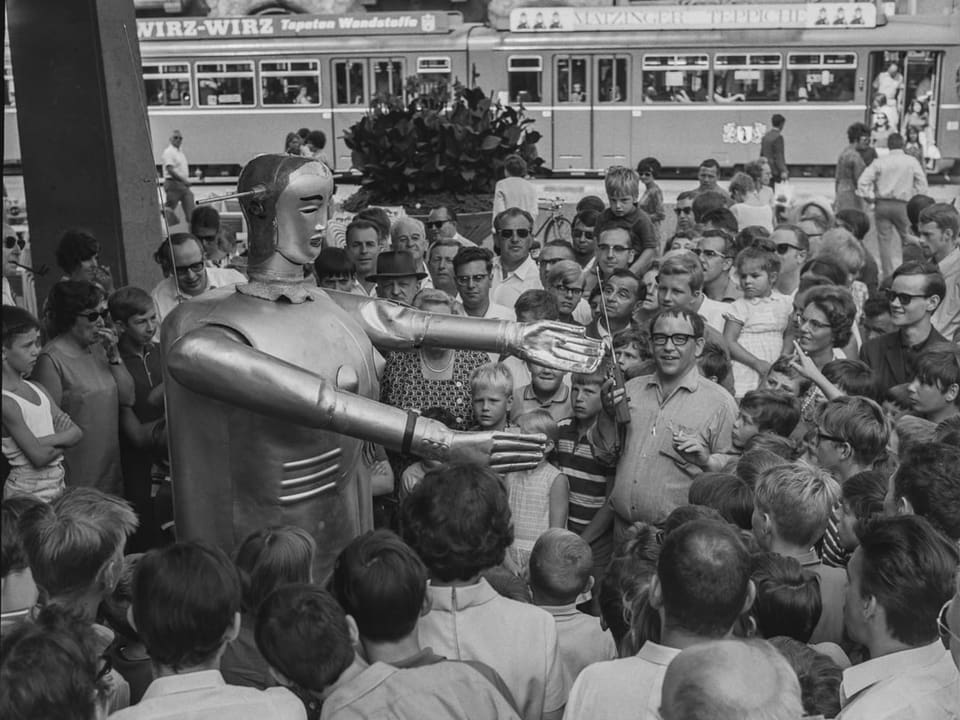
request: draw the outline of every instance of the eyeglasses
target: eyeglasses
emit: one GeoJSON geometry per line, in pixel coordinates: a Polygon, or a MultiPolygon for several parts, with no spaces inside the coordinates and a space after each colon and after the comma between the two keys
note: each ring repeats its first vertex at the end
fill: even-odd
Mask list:
{"type": "Polygon", "coordinates": [[[720,252],[710,249],[692,248],[691,251],[698,256],[704,256],[708,258],[714,258],[719,257],[723,258],[730,257],[720,252]]]}
{"type": "Polygon", "coordinates": [[[692,206],[690,207],[678,207],[674,208],[675,215],[679,215],[684,214],[689,215],[693,213],[692,206]]]}
{"type": "Polygon", "coordinates": [[[21,250],[25,248],[26,242],[24,239],[12,235],[4,238],[4,247],[9,250],[13,248],[18,245],[21,250]]]}
{"type": "Polygon", "coordinates": [[[561,284],[557,284],[553,286],[555,292],[564,294],[570,296],[574,296],[582,294],[583,290],[583,287],[579,287],[567,286],[561,284]]]}
{"type": "Polygon", "coordinates": [[[589,239],[593,239],[595,235],[593,231],[573,230],[572,235],[574,239],[584,238],[589,239]]]}
{"type": "Polygon", "coordinates": [[[92,323],[101,318],[106,321],[110,316],[108,308],[101,310],[93,310],[77,314],[77,318],[84,318],[92,323]]]}
{"type": "Polygon", "coordinates": [[[676,348],[684,347],[691,339],[695,339],[696,335],[681,333],[668,334],[658,333],[654,333],[651,337],[652,343],[657,346],[665,346],[669,339],[676,348]]]}
{"type": "Polygon", "coordinates": [[[928,295],[918,294],[914,294],[899,292],[895,292],[891,290],[885,290],[885,296],[888,303],[892,303],[894,299],[898,300],[901,305],[905,306],[911,303],[914,298],[924,298],[929,297],[928,295]]]}
{"type": "Polygon", "coordinates": [[[203,260],[189,265],[181,266],[176,266],[175,269],[176,274],[181,275],[186,275],[191,273],[200,274],[204,269],[204,265],[203,260]]]}
{"type": "Polygon", "coordinates": [[[530,236],[531,232],[529,229],[519,228],[521,229],[504,229],[498,231],[498,235],[503,239],[509,239],[515,236],[521,239],[525,239],[530,236]]]}
{"type": "Polygon", "coordinates": [[[455,276],[455,280],[458,285],[467,285],[471,283],[478,284],[489,277],[489,274],[485,273],[484,274],[466,275],[461,275],[455,276]]]}
{"type": "Polygon", "coordinates": [[[947,622],[947,615],[953,601],[953,597],[944,603],[938,614],[937,621],[937,625],[941,641],[949,648],[952,639],[960,642],[960,636],[950,628],[947,622]]]}
{"type": "Polygon", "coordinates": [[[800,248],[794,245],[791,245],[787,243],[780,243],[776,245],[776,252],[781,255],[785,255],[790,249],[800,250],[800,248]]]}
{"type": "Polygon", "coordinates": [[[826,323],[810,318],[806,318],[800,312],[794,313],[794,319],[798,327],[803,327],[804,325],[808,325],[816,330],[822,330],[830,327],[830,323],[826,323]]]}
{"type": "Polygon", "coordinates": [[[449,219],[441,219],[443,220],[431,221],[425,222],[425,226],[430,229],[438,229],[444,225],[445,223],[449,222],[449,219]]]}
{"type": "Polygon", "coordinates": [[[605,253],[612,252],[616,254],[621,254],[627,252],[633,248],[625,246],[617,245],[602,244],[598,244],[597,248],[601,253],[605,253]]]}

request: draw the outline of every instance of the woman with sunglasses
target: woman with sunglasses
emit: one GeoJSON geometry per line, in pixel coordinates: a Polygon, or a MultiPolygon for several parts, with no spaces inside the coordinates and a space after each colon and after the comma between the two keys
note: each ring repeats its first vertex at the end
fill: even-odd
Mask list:
{"type": "Polygon", "coordinates": [[[117,332],[110,326],[105,294],[99,287],[89,282],[62,281],[53,286],[47,301],[48,322],[52,338],[42,349],[31,378],[45,387],[53,400],[83,430],[83,439],[75,446],[64,451],[67,485],[93,486],[107,493],[122,494],[122,481],[119,457],[119,418],[121,405],[133,406],[133,382],[119,355],[117,332]]]}

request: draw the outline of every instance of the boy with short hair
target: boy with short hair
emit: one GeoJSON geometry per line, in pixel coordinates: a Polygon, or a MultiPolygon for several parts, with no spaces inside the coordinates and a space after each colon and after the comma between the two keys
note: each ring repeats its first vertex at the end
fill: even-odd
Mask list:
{"type": "Polygon", "coordinates": [[[960,348],[955,344],[944,343],[927,347],[917,359],[915,378],[907,385],[908,396],[913,413],[934,423],[939,423],[951,417],[960,416],[960,348]]]}
{"type": "Polygon", "coordinates": [[[722,345],[714,341],[706,341],[702,352],[697,362],[700,375],[719,385],[724,386],[730,371],[730,361],[726,350],[722,345]]]}
{"type": "Polygon", "coordinates": [[[571,415],[570,396],[570,389],[567,383],[567,374],[528,359],[526,365],[531,377],[530,383],[523,386],[514,388],[510,417],[515,424],[521,415],[537,410],[547,411],[557,422],[571,415]]]}
{"type": "Polygon", "coordinates": [[[507,426],[513,399],[514,382],[510,372],[503,363],[489,363],[476,369],[471,373],[470,382],[473,408],[479,430],[504,430],[507,426]]]}
{"type": "Polygon", "coordinates": [[[328,247],[323,249],[314,261],[314,269],[318,286],[328,290],[358,293],[358,284],[356,272],[356,265],[343,248],[333,247],[328,247]]]}
{"type": "Polygon", "coordinates": [[[653,224],[648,214],[639,207],[640,191],[640,178],[636,170],[623,166],[613,166],[607,169],[604,181],[609,207],[601,212],[597,222],[596,232],[612,221],[627,223],[631,227],[636,243],[633,249],[636,256],[629,268],[637,275],[642,275],[650,266],[657,254],[657,235],[653,224]]]}
{"type": "Polygon", "coordinates": [[[3,489],[3,498],[19,495],[32,495],[44,501],[51,501],[65,491],[63,449],[77,444],[83,436],[82,430],[57,405],[43,386],[26,379],[36,364],[40,351],[40,325],[28,311],[18,307],[5,305],[2,309],[2,452],[11,467],[3,489]]]}
{"type": "Polygon", "coordinates": [[[238,571],[222,550],[196,542],[179,542],[162,549],[149,551],[139,561],[134,574],[130,617],[152,660],[156,676],[137,705],[111,716],[117,720],[163,718],[188,715],[195,720],[229,717],[239,719],[247,718],[306,719],[306,713],[302,702],[286,688],[259,689],[225,684],[219,670],[220,660],[227,643],[237,637],[240,625],[241,589],[238,571]]]}
{"type": "Polygon", "coordinates": [[[828,473],[803,463],[794,462],[774,466],[761,473],[755,489],[755,506],[753,518],[753,532],[760,546],[765,550],[796,558],[804,568],[808,568],[819,576],[823,611],[809,642],[832,642],[841,644],[843,629],[843,600],[846,584],[846,575],[843,570],[824,566],[813,547],[824,534],[833,507],[840,496],[840,486],[828,473]]]}
{"type": "Polygon", "coordinates": [[[842,500],[837,513],[838,537],[839,543],[845,552],[852,553],[859,544],[859,537],[868,522],[884,515],[884,501],[887,491],[887,482],[883,474],[877,471],[870,470],[858,473],[847,479],[842,486],[842,500]]]}
{"type": "Polygon", "coordinates": [[[0,634],[4,634],[29,616],[38,599],[38,590],[28,563],[19,523],[22,515],[31,508],[42,504],[41,500],[28,495],[23,495],[4,500],[0,506],[0,578],[0,634]]]}
{"type": "Polygon", "coordinates": [[[533,547],[529,565],[529,582],[533,597],[533,603],[549,612],[556,622],[560,659],[570,683],[576,679],[582,669],[591,663],[614,659],[618,656],[612,634],[602,629],[599,618],[579,612],[576,607],[577,597],[590,591],[594,584],[591,572],[594,562],[590,546],[580,535],[564,529],[552,528],[542,534],[533,547]]]}
{"type": "Polygon", "coordinates": [[[796,398],[781,392],[769,390],[756,390],[746,393],[740,404],[738,417],[733,428],[733,447],[742,450],[750,439],[759,433],[770,432],[785,438],[790,436],[800,420],[800,410],[796,398]]]}
{"type": "Polygon", "coordinates": [[[648,332],[636,327],[631,327],[616,334],[613,338],[613,349],[619,366],[626,379],[629,379],[653,372],[652,355],[650,351],[650,341],[648,332]]]}
{"type": "Polygon", "coordinates": [[[601,462],[594,457],[587,434],[602,409],[601,390],[607,376],[608,359],[591,374],[573,374],[571,392],[572,416],[558,422],[556,446],[550,460],[568,478],[568,505],[567,528],[579,535],[590,544],[594,561],[592,575],[597,588],[612,554],[613,544],[612,532],[613,512],[608,502],[615,475],[615,467],[601,462]]]}
{"type": "Polygon", "coordinates": [[[705,472],[696,477],[688,490],[688,502],[693,505],[699,505],[715,509],[729,522],[744,530],[750,531],[752,527],[752,516],[754,508],[754,488],[750,483],[734,474],[723,472],[705,472]]]}

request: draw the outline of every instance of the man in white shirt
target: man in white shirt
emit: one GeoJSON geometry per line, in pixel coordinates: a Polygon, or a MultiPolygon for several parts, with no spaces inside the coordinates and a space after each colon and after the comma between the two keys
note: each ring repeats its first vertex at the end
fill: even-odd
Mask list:
{"type": "Polygon", "coordinates": [[[847,567],[849,579],[844,608],[845,627],[850,639],[866,647],[869,660],[844,670],[840,693],[842,710],[837,720],[890,720],[906,718],[929,720],[953,720],[960,715],[960,673],[939,638],[937,620],[938,612],[953,593],[957,562],[957,548],[920,516],[905,515],[880,520],[868,526],[847,567]]]}
{"type": "Polygon", "coordinates": [[[508,307],[513,307],[517,299],[524,291],[534,289],[543,289],[540,278],[537,264],[530,255],[533,239],[533,219],[529,213],[518,208],[508,208],[497,216],[494,223],[496,233],[499,239],[501,254],[493,263],[492,302],[508,307]]]}
{"type": "Polygon", "coordinates": [[[163,151],[161,157],[161,164],[163,168],[164,188],[166,195],[165,206],[172,211],[176,210],[178,204],[182,203],[185,220],[189,222],[195,206],[195,201],[190,186],[190,176],[187,158],[180,148],[183,140],[183,136],[180,130],[174,130],[171,135],[169,144],[163,151]]]}
{"type": "Polygon", "coordinates": [[[199,240],[190,233],[176,233],[171,236],[160,257],[164,270],[170,274],[156,285],[151,294],[156,305],[159,323],[180,303],[199,296],[215,288],[246,282],[246,277],[234,269],[226,268],[207,267],[204,261],[204,254],[199,240]]]}
{"type": "Polygon", "coordinates": [[[683,649],[712,640],[730,636],[737,619],[753,605],[755,590],[750,574],[750,556],[738,533],[729,524],[710,520],[687,522],[666,536],[649,589],[649,604],[658,614],[662,628],[660,642],[647,641],[635,657],[596,663],[585,668],[574,683],[567,703],[564,720],[621,720],[625,718],[653,719],[660,704],[663,681],[668,666],[683,649]]]}

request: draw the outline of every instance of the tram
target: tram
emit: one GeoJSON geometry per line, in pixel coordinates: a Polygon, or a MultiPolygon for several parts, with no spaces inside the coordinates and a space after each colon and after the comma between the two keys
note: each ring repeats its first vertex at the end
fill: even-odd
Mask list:
{"type": "MultiPolygon", "coordinates": [[[[337,174],[350,174],[351,159],[342,134],[366,112],[380,93],[410,97],[442,82],[481,87],[499,101],[521,106],[542,136],[537,150],[556,173],[592,174],[614,164],[632,165],[645,156],[655,156],[666,169],[685,170],[712,156],[728,169],[758,156],[760,140],[775,112],[786,117],[787,159],[794,173],[829,174],[852,122],[873,122],[876,78],[895,63],[904,77],[893,110],[901,127],[909,120],[920,127],[929,172],[945,171],[960,162],[960,17],[882,16],[871,2],[809,4],[546,7],[514,9],[504,28],[466,22],[455,12],[374,13],[333,17],[301,15],[230,18],[162,18],[138,20],[144,92],[157,159],[173,129],[182,130],[190,164],[210,176],[232,176],[255,153],[282,152],[286,133],[302,127],[322,130],[328,138],[327,155],[337,174]]],[[[4,48],[4,164],[8,167],[20,161],[10,52],[4,48]]]]}

